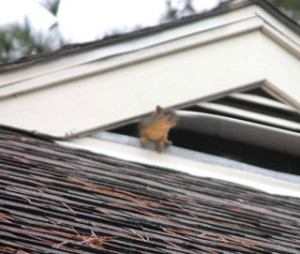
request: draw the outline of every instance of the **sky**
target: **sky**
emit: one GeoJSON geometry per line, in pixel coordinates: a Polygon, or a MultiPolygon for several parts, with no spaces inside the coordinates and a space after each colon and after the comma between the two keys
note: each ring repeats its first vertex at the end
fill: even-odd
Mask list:
{"type": "MultiPolygon", "coordinates": [[[[137,26],[152,26],[157,24],[165,10],[165,0],[61,0],[58,17],[52,16],[45,8],[40,5],[41,0],[0,0],[0,26],[12,22],[23,22],[25,16],[28,16],[31,23],[35,29],[46,31],[54,24],[58,22],[59,26],[59,30],[63,37],[69,42],[84,42],[102,38],[104,35],[112,32],[129,31],[137,26]]],[[[219,0],[194,0],[194,4],[197,10],[208,10],[214,7],[218,4],[219,0]]]]}

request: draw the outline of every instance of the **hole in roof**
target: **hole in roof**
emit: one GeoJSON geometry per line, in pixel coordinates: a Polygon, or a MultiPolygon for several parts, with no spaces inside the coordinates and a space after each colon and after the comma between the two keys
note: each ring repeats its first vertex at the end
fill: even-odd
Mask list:
{"type": "MultiPolygon", "coordinates": [[[[296,143],[300,144],[300,121],[299,112],[288,105],[284,104],[262,89],[254,89],[246,92],[229,94],[222,98],[206,102],[200,102],[182,109],[178,110],[179,114],[179,124],[169,132],[169,139],[173,141],[173,145],[179,147],[198,152],[209,154],[259,167],[296,175],[300,175],[299,164],[300,166],[300,157],[295,151],[296,143]],[[289,144],[282,144],[285,143],[275,140],[279,137],[284,140],[290,140],[289,144]],[[200,121],[196,121],[197,115],[192,121],[189,118],[195,117],[194,113],[199,113],[200,121]],[[231,126],[236,130],[236,137],[232,135],[231,126]],[[188,112],[183,117],[180,112],[188,112]],[[209,124],[210,118],[212,119],[211,126],[209,124]],[[219,127],[213,126],[219,123],[219,127]],[[189,112],[194,115],[188,116],[189,112]],[[256,144],[255,139],[260,143],[256,144]],[[223,132],[221,135],[218,131],[223,132]],[[226,137],[227,133],[231,134],[226,137]],[[208,130],[211,128],[216,130],[208,130]]],[[[110,132],[138,138],[137,124],[133,123],[117,128],[111,129],[110,132]]]]}

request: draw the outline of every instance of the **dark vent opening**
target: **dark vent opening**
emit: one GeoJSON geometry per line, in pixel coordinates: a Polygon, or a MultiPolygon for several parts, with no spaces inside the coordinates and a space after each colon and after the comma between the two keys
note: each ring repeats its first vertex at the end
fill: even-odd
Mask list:
{"type": "Polygon", "coordinates": [[[189,131],[177,130],[172,130],[169,135],[174,144],[174,145],[185,148],[197,151],[211,154],[257,166],[282,172],[293,174],[300,175],[299,164],[300,166],[300,158],[272,150],[259,147],[230,140],[189,131]]]}
{"type": "MultiPolygon", "coordinates": [[[[275,151],[271,149],[267,149],[226,139],[198,133],[190,131],[180,130],[175,128],[170,131],[169,138],[173,141],[173,145],[176,146],[192,150],[214,155],[260,167],[290,174],[300,175],[300,171],[299,167],[300,163],[300,158],[292,155],[275,151]]],[[[111,132],[136,137],[138,137],[137,124],[129,124],[129,125],[111,130],[111,132]]]]}
{"type": "Polygon", "coordinates": [[[138,128],[138,124],[128,124],[128,125],[114,129],[110,130],[110,132],[126,135],[134,137],[139,137],[138,128]]]}
{"type": "MultiPolygon", "coordinates": [[[[290,174],[300,175],[300,159],[298,155],[290,150],[283,149],[270,145],[269,147],[258,145],[237,139],[232,140],[225,136],[222,138],[215,136],[208,131],[206,135],[201,128],[187,130],[184,126],[189,126],[190,122],[186,122],[180,127],[179,125],[171,130],[169,137],[175,146],[218,156],[260,167],[290,174]]],[[[220,116],[228,118],[221,120],[225,122],[231,119],[235,119],[243,121],[246,126],[249,123],[272,127],[276,129],[270,130],[270,140],[276,130],[282,134],[282,130],[295,134],[299,133],[300,115],[298,111],[280,101],[262,88],[256,88],[244,92],[229,94],[221,98],[209,101],[209,103],[198,103],[183,109],[195,113],[205,113],[209,118],[209,114],[213,118],[220,116]]],[[[129,124],[129,125],[112,130],[112,132],[131,136],[138,137],[137,124],[129,124]]],[[[183,117],[180,121],[184,121],[188,119],[183,117]]]]}

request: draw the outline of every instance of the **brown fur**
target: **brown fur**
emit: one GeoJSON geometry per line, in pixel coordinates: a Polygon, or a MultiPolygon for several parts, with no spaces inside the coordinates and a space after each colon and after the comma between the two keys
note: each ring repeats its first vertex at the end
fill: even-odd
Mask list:
{"type": "Polygon", "coordinates": [[[164,112],[160,106],[157,106],[156,111],[149,117],[143,119],[140,123],[140,136],[142,145],[145,146],[147,145],[149,140],[155,142],[156,142],[158,152],[163,152],[165,145],[171,145],[172,143],[168,138],[168,134],[171,128],[176,125],[178,121],[178,118],[173,110],[168,113],[164,112]]]}

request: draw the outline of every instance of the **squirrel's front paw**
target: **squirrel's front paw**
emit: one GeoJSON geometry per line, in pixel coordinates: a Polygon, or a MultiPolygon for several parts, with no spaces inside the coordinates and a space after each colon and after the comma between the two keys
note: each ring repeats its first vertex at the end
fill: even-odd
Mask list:
{"type": "Polygon", "coordinates": [[[164,143],[168,145],[172,145],[174,143],[172,141],[168,140],[164,141],[164,143]]]}
{"type": "Polygon", "coordinates": [[[161,141],[157,143],[157,150],[160,154],[164,149],[164,142],[161,141]]]}
{"type": "Polygon", "coordinates": [[[148,143],[148,139],[144,137],[141,137],[141,143],[143,147],[146,147],[148,143]]]}

